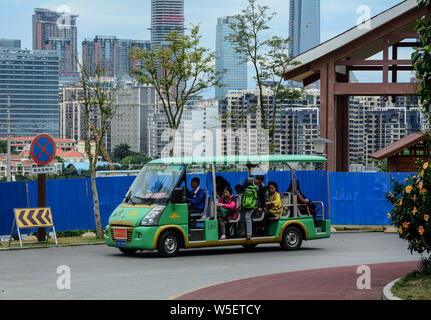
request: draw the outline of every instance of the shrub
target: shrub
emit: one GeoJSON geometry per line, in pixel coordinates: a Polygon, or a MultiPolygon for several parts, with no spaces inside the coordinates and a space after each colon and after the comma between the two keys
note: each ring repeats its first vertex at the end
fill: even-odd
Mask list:
{"type": "Polygon", "coordinates": [[[408,247],[411,252],[415,251],[421,254],[425,252],[431,253],[431,166],[430,162],[420,163],[418,174],[407,177],[403,182],[395,182],[393,190],[386,195],[386,199],[392,203],[393,208],[388,214],[392,224],[397,228],[400,238],[408,241],[409,245],[408,247]]]}

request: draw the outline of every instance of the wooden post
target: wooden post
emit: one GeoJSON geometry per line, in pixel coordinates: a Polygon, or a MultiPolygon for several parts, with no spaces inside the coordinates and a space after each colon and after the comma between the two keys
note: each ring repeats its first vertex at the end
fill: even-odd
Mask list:
{"type": "MultiPolygon", "coordinates": [[[[38,207],[41,208],[46,207],[46,174],[38,174],[38,207]]],[[[39,242],[45,241],[46,239],[46,232],[45,228],[38,228],[37,237],[39,242]]]]}

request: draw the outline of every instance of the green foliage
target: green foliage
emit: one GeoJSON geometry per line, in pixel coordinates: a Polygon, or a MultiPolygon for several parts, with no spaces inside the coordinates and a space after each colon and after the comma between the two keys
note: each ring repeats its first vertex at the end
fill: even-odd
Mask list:
{"type": "Polygon", "coordinates": [[[418,4],[420,7],[425,6],[428,10],[428,14],[417,20],[416,30],[420,36],[421,47],[417,48],[413,48],[416,50],[412,54],[412,63],[417,75],[416,76],[419,81],[421,86],[418,90],[418,94],[421,100],[421,108],[428,120],[431,128],[431,19],[430,15],[431,5],[431,0],[418,0],[418,4]]]}
{"type": "Polygon", "coordinates": [[[146,155],[142,154],[135,154],[122,159],[120,163],[124,167],[122,168],[127,168],[131,170],[140,170],[147,162],[151,161],[151,158],[148,158],[146,155]]]}
{"type": "Polygon", "coordinates": [[[241,14],[235,15],[230,26],[234,35],[228,38],[235,44],[235,51],[239,53],[247,62],[251,62],[254,68],[255,77],[259,91],[258,106],[253,109],[248,108],[247,113],[254,113],[260,111],[262,128],[269,130],[269,142],[270,152],[272,153],[274,149],[274,136],[277,129],[276,117],[278,104],[287,100],[296,100],[303,96],[304,91],[291,88],[285,84],[283,76],[290,68],[300,64],[289,57],[288,51],[290,39],[277,36],[270,37],[270,30],[269,23],[275,15],[274,12],[268,13],[269,7],[258,5],[256,0],[248,0],[248,6],[242,10],[241,14]],[[272,105],[265,105],[264,91],[264,87],[269,87],[274,94],[274,99],[272,105]]]}
{"type": "Polygon", "coordinates": [[[125,142],[114,147],[114,149],[112,153],[112,157],[113,161],[120,161],[125,158],[127,157],[135,154],[136,153],[132,151],[130,146],[127,144],[125,142]]]}
{"type": "Polygon", "coordinates": [[[371,159],[370,158],[369,163],[375,163],[377,168],[378,168],[378,172],[388,172],[388,159],[380,160],[371,159]]]}
{"type": "Polygon", "coordinates": [[[0,141],[0,154],[2,154],[3,152],[3,154],[7,153],[7,142],[3,141],[0,141]]]}
{"type": "Polygon", "coordinates": [[[418,270],[424,274],[429,275],[431,275],[431,256],[427,257],[421,257],[418,264],[418,270]]]}
{"type": "Polygon", "coordinates": [[[431,247],[431,167],[428,161],[420,165],[418,174],[407,178],[402,182],[396,181],[394,185],[393,190],[386,195],[386,199],[392,203],[393,208],[389,215],[391,219],[391,224],[398,228],[399,236],[410,243],[408,247],[411,252],[415,251],[421,254],[424,252],[431,253],[431,247]]]}
{"type": "Polygon", "coordinates": [[[199,25],[193,26],[188,29],[190,34],[180,35],[177,30],[165,36],[168,45],[163,47],[152,47],[150,51],[135,49],[132,53],[133,60],[139,61],[140,69],[132,71],[138,76],[138,82],[153,85],[161,102],[170,129],[172,134],[172,140],[170,147],[172,156],[174,145],[174,134],[180,125],[184,109],[184,107],[191,97],[200,94],[219,84],[220,73],[215,71],[215,53],[210,51],[210,49],[200,46],[201,35],[199,33],[199,25]]]}

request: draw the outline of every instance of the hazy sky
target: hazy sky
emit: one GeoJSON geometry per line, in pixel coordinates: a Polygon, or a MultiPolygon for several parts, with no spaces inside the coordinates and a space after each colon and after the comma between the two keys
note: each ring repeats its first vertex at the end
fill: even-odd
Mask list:
{"type": "MultiPolygon", "coordinates": [[[[150,34],[149,30],[151,19],[151,0],[0,0],[0,38],[21,39],[23,48],[32,48],[32,14],[34,8],[44,8],[56,10],[62,6],[68,6],[73,14],[79,15],[78,22],[78,49],[81,53],[81,43],[84,38],[93,38],[97,35],[110,35],[128,39],[150,40],[150,34]]],[[[325,41],[356,25],[361,13],[357,13],[358,7],[365,5],[369,7],[372,16],[377,14],[401,2],[401,0],[321,0],[321,42],[325,41]]],[[[240,13],[247,4],[247,0],[185,0],[185,25],[201,23],[202,45],[214,49],[217,18],[240,13]]],[[[271,24],[271,32],[280,36],[288,37],[289,0],[260,0],[259,3],[269,6],[271,10],[277,13],[271,24]]],[[[250,83],[248,87],[254,87],[250,83]]]]}
{"type": "MultiPolygon", "coordinates": [[[[97,35],[112,35],[122,38],[149,40],[150,15],[151,11],[150,0],[43,0],[0,0],[0,38],[12,38],[21,39],[23,48],[31,48],[32,38],[32,31],[31,18],[34,8],[46,8],[55,10],[64,5],[68,6],[73,14],[78,14],[78,47],[84,38],[93,38],[97,35]]],[[[324,41],[338,34],[355,25],[358,18],[357,8],[362,5],[369,5],[372,16],[403,1],[397,0],[321,0],[321,40],[324,41]]],[[[186,25],[201,23],[202,42],[206,47],[215,48],[215,34],[217,18],[224,16],[237,14],[247,5],[247,0],[185,0],[185,17],[186,25]]],[[[274,33],[288,37],[288,18],[289,0],[261,0],[260,3],[268,6],[277,13],[271,24],[274,33]]]]}

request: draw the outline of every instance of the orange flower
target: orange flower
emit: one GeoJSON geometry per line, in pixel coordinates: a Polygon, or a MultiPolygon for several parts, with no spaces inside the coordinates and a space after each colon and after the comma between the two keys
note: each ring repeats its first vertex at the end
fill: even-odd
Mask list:
{"type": "Polygon", "coordinates": [[[429,164],[427,161],[425,164],[424,162],[423,169],[427,169],[429,164]]]}
{"type": "Polygon", "coordinates": [[[405,190],[407,194],[410,194],[411,190],[412,192],[413,187],[410,185],[408,186],[407,186],[405,190]]]}
{"type": "Polygon", "coordinates": [[[398,206],[401,206],[402,204],[402,199],[400,199],[398,206]]]}
{"type": "Polygon", "coordinates": [[[420,181],[419,185],[419,189],[423,189],[423,181],[420,181]]]}
{"type": "Polygon", "coordinates": [[[427,223],[429,219],[429,215],[425,214],[424,217],[424,219],[427,223]]]}
{"type": "Polygon", "coordinates": [[[412,212],[414,216],[415,214],[416,216],[417,211],[416,207],[415,206],[412,212]]]}
{"type": "Polygon", "coordinates": [[[420,192],[421,194],[426,192],[427,190],[424,188],[420,190],[420,192]]]}
{"type": "Polygon", "coordinates": [[[415,202],[417,200],[417,196],[415,194],[414,197],[411,199],[415,202]]]}
{"type": "Polygon", "coordinates": [[[392,192],[389,192],[390,197],[393,198],[394,198],[394,196],[392,192]]]}
{"type": "Polygon", "coordinates": [[[409,226],[409,222],[404,222],[403,225],[403,226],[406,230],[409,226]]]}
{"type": "Polygon", "coordinates": [[[424,174],[424,173],[423,169],[418,176],[421,178],[423,178],[424,174]]]}
{"type": "Polygon", "coordinates": [[[399,233],[402,234],[403,232],[401,225],[399,228],[399,233]]]}
{"type": "Polygon", "coordinates": [[[420,226],[418,230],[418,232],[421,234],[419,235],[423,235],[424,231],[424,230],[423,226],[420,226]]]}
{"type": "Polygon", "coordinates": [[[388,218],[391,219],[392,219],[391,213],[388,213],[388,218]]]}

